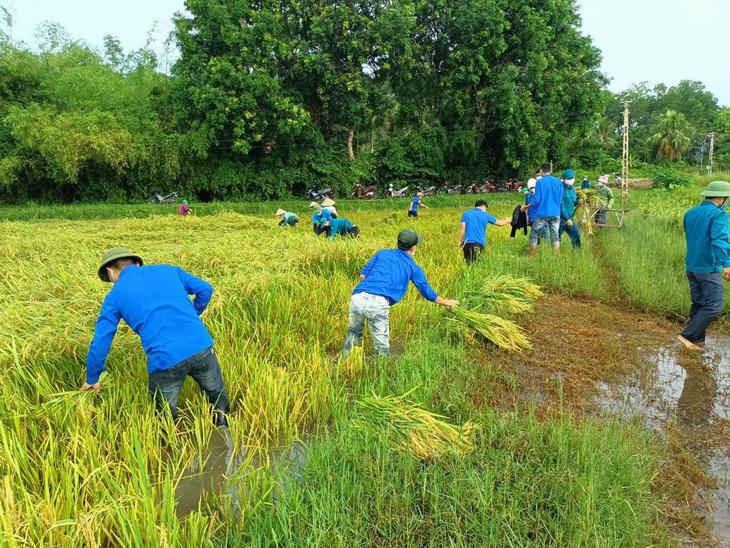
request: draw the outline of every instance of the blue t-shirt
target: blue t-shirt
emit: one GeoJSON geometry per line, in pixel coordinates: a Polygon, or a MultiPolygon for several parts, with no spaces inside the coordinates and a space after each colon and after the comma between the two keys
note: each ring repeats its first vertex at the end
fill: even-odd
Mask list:
{"type": "Polygon", "coordinates": [[[466,227],[463,243],[486,245],[486,229],[488,224],[495,224],[497,220],[495,217],[479,208],[474,208],[463,213],[460,222],[465,223],[466,227]]]}
{"type": "Polygon", "coordinates": [[[118,279],[104,300],[87,357],[87,384],[93,384],[98,381],[120,320],[124,320],[139,337],[148,358],[148,374],[167,369],[213,345],[213,340],[199,316],[207,307],[213,292],[212,286],[207,282],[193,276],[181,268],[169,265],[136,266],[131,264],[122,270],[118,279]],[[189,295],[195,295],[192,302],[189,295]]]}
{"type": "Polygon", "coordinates": [[[420,266],[416,264],[410,254],[405,251],[397,249],[385,249],[376,253],[361,271],[361,275],[366,277],[353,289],[353,295],[359,293],[367,293],[381,296],[386,298],[391,306],[403,298],[407,290],[409,281],[415,285],[423,297],[432,302],[436,300],[438,296],[428,283],[425,275],[420,266]]]}
{"type": "Polygon", "coordinates": [[[717,272],[726,267],[730,267],[730,251],[728,219],[728,213],[709,200],[705,200],[695,207],[686,212],[683,219],[683,224],[686,236],[687,251],[686,258],[686,270],[691,272],[706,273],[717,272]]]}
{"type": "Polygon", "coordinates": [[[561,215],[561,205],[563,197],[563,182],[558,178],[548,173],[537,181],[534,196],[532,200],[532,207],[530,210],[530,218],[535,219],[542,217],[556,217],[561,215]]]}
{"type": "Polygon", "coordinates": [[[410,211],[417,212],[417,209],[420,204],[420,197],[414,197],[411,202],[410,211]]]}

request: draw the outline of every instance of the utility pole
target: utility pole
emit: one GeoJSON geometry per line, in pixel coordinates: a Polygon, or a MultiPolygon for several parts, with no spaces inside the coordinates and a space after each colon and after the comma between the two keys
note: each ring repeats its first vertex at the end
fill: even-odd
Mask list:
{"type": "Polygon", "coordinates": [[[712,174],[713,164],[713,154],[714,142],[715,132],[711,132],[709,135],[710,139],[710,142],[708,158],[708,164],[707,168],[708,170],[708,174],[711,175],[712,174]]]}
{"type": "Polygon", "coordinates": [[[628,202],[628,180],[629,158],[629,101],[624,101],[624,108],[623,139],[623,156],[622,169],[621,192],[621,199],[624,204],[628,202]]]}

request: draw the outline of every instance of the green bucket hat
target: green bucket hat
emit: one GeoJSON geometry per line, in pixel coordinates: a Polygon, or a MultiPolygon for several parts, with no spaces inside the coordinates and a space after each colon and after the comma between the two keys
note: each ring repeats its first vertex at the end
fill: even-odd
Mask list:
{"type": "Polygon", "coordinates": [[[398,242],[403,244],[409,248],[422,243],[424,241],[423,237],[418,234],[412,229],[405,229],[398,234],[398,242]]]}
{"type": "Polygon", "coordinates": [[[98,270],[98,275],[101,280],[108,283],[110,282],[106,268],[111,263],[119,259],[128,258],[137,261],[141,267],[143,264],[143,259],[125,247],[115,247],[105,252],[102,257],[100,266],[98,270]]]}
{"type": "Polygon", "coordinates": [[[730,197],[730,182],[725,181],[721,180],[717,180],[709,183],[704,191],[700,195],[704,197],[730,197]]]}

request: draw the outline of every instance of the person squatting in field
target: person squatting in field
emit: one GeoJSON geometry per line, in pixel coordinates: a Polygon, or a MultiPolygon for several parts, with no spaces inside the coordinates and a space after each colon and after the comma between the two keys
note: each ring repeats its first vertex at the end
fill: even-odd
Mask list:
{"type": "Polygon", "coordinates": [[[191,376],[206,395],[214,410],[214,424],[226,427],[229,402],[219,363],[213,347],[213,340],[199,316],[205,311],[213,292],[211,284],[190,274],[179,267],[164,264],[145,266],[141,257],[122,247],[115,247],[103,254],[97,273],[102,282],[112,282],[112,288],[104,299],[86,360],[86,382],[81,386],[81,390],[92,388],[98,392],[101,387],[99,380],[120,320],[124,320],[140,339],[148,360],[148,387],[158,410],[169,407],[173,420],[177,418],[178,396],[187,375],[191,376]]]}
{"type": "Polygon", "coordinates": [[[534,195],[530,203],[521,207],[522,211],[530,210],[530,217],[533,221],[529,241],[531,255],[535,255],[540,235],[544,225],[548,227],[554,252],[559,254],[560,244],[559,232],[561,207],[563,196],[563,184],[561,180],[551,174],[552,168],[548,161],[540,165],[541,178],[537,182],[534,195]]]}
{"type": "Polygon", "coordinates": [[[325,229],[328,229],[328,239],[334,240],[338,234],[345,238],[350,237],[359,238],[359,228],[350,220],[343,218],[337,218],[325,222],[325,229]]]}
{"type": "Polygon", "coordinates": [[[400,232],[397,239],[397,249],[384,249],[377,252],[363,268],[360,274],[360,283],[354,288],[350,301],[349,318],[347,335],[342,348],[342,355],[346,356],[362,337],[364,329],[364,323],[367,319],[376,355],[388,356],[390,351],[389,336],[389,309],[403,298],[411,281],[425,299],[447,307],[457,306],[460,301],[439,297],[429,284],[422,269],[413,259],[417,245],[423,242],[423,238],[414,231],[407,229],[400,232]]]}
{"type": "Polygon", "coordinates": [[[299,217],[295,214],[291,212],[288,212],[283,209],[278,209],[275,215],[282,217],[278,225],[280,227],[286,226],[296,227],[299,221],[299,217]]]}
{"type": "Polygon", "coordinates": [[[474,208],[463,213],[461,220],[458,239],[458,247],[463,250],[464,257],[467,263],[474,261],[485,248],[486,244],[486,231],[488,224],[493,224],[496,226],[505,226],[511,223],[511,217],[506,219],[498,220],[493,216],[485,211],[488,207],[486,201],[480,199],[475,202],[474,208]]]}
{"type": "Polygon", "coordinates": [[[717,318],[724,308],[724,294],[723,279],[730,281],[730,232],[728,226],[728,215],[725,208],[730,197],[730,181],[712,181],[701,194],[705,200],[685,213],[683,220],[687,249],[685,263],[691,298],[690,321],[677,338],[686,348],[698,350],[696,343],[704,343],[706,328],[717,318]]]}
{"type": "Polygon", "coordinates": [[[191,210],[188,206],[188,204],[187,200],[183,200],[181,205],[179,209],[179,214],[183,216],[185,216],[191,212],[191,210]]]}
{"type": "Polygon", "coordinates": [[[331,210],[313,202],[310,206],[314,212],[312,218],[314,234],[319,235],[324,231],[329,237],[329,232],[328,227],[325,226],[326,222],[334,218],[331,210]]]}
{"type": "Polygon", "coordinates": [[[419,191],[408,206],[407,215],[409,217],[413,217],[418,218],[418,207],[420,206],[428,209],[428,207],[420,201],[423,196],[423,192],[419,191]]]}

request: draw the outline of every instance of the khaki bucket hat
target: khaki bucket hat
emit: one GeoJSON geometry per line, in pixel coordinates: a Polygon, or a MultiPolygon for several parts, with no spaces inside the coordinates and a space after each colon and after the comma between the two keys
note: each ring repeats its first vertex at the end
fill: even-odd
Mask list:
{"type": "Polygon", "coordinates": [[[102,255],[101,262],[98,272],[99,278],[104,282],[110,283],[106,267],[110,264],[119,259],[128,258],[138,262],[141,267],[143,264],[142,258],[126,248],[122,247],[115,247],[107,251],[102,255]]]}
{"type": "Polygon", "coordinates": [[[285,214],[287,212],[283,209],[279,208],[275,214],[277,216],[285,214]]]}

